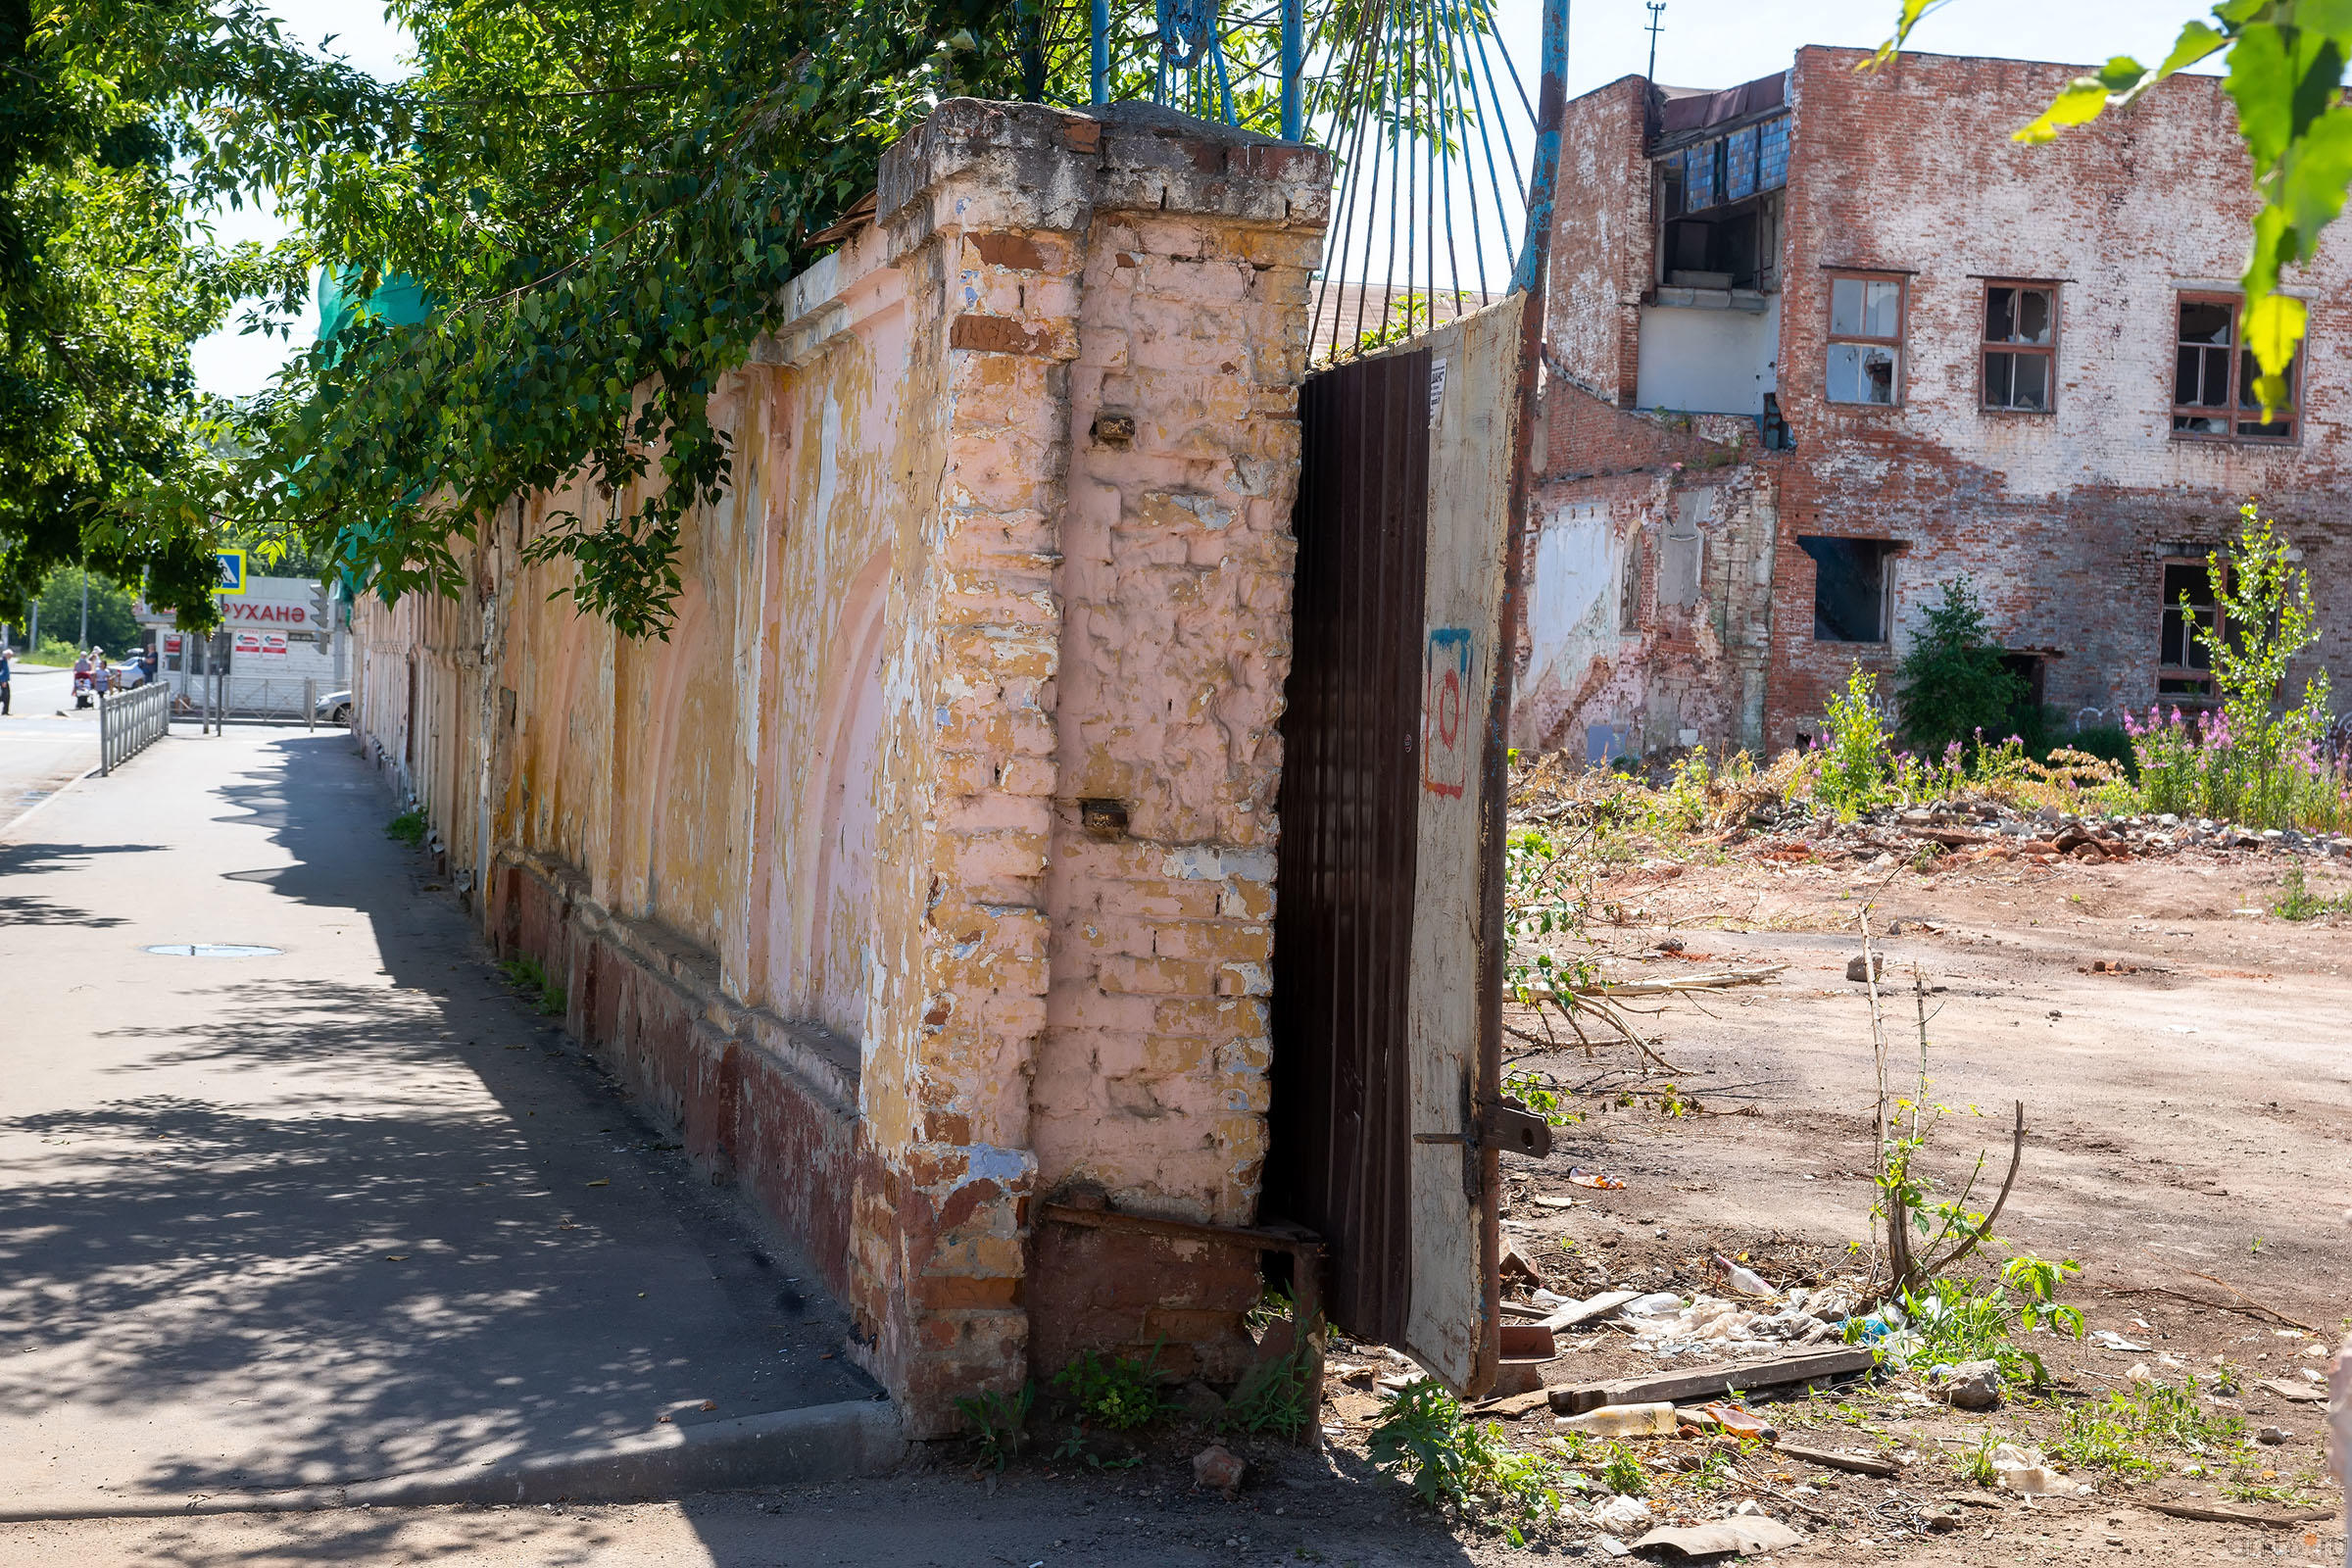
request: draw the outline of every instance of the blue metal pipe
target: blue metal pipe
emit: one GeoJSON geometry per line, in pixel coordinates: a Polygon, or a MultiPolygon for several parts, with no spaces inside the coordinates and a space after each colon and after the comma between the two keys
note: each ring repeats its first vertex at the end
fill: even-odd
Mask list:
{"type": "Polygon", "coordinates": [[[1107,105],[1108,99],[1109,54],[1109,21],[1108,0],[1093,0],[1091,16],[1091,103],[1096,106],[1107,105]]]}
{"type": "Polygon", "coordinates": [[[1560,157],[1561,124],[1564,115],[1568,45],[1569,0],[1544,0],[1542,61],[1534,166],[1531,174],[1527,222],[1511,284],[1512,292],[1533,291],[1542,285],[1540,274],[1547,253],[1560,157]]]}
{"type": "Polygon", "coordinates": [[[1303,50],[1302,0],[1281,0],[1281,135],[1285,141],[1296,142],[1303,139],[1301,78],[1303,50]]]}

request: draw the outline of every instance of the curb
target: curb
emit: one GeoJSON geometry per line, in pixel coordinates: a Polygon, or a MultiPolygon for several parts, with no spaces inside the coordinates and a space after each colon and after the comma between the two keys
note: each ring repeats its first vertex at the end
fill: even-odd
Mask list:
{"type": "Polygon", "coordinates": [[[0,827],[0,839],[5,839],[48,805],[90,778],[98,775],[98,766],[94,764],[60,784],[0,827]]]}
{"type": "Polygon", "coordinates": [[[265,1492],[209,1494],[172,1500],[159,1497],[0,1508],[0,1524],[108,1518],[148,1518],[207,1514],[318,1510],[365,1506],[645,1501],[711,1491],[846,1479],[887,1473],[901,1462],[908,1447],[895,1404],[878,1398],[827,1404],[665,1429],[564,1453],[513,1457],[340,1484],[265,1492]]]}

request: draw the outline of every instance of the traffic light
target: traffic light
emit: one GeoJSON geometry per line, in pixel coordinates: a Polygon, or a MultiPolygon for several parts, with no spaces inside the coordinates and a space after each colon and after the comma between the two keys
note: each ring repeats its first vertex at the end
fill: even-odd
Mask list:
{"type": "Polygon", "coordinates": [[[318,627],[323,632],[331,626],[331,588],[326,582],[322,581],[314,586],[311,614],[318,627]]]}

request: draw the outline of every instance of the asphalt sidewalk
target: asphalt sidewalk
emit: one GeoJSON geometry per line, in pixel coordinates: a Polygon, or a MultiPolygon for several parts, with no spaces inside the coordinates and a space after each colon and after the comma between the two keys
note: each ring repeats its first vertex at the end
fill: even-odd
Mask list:
{"type": "Polygon", "coordinates": [[[49,802],[0,848],[0,1519],[251,1506],[262,1493],[310,1488],[278,1502],[624,1496],[869,1470],[897,1453],[888,1405],[839,1352],[846,1325],[798,1258],[639,1120],[597,1067],[510,990],[417,855],[385,838],[388,797],[342,733],[249,730],[216,738],[176,733],[106,779],[92,777],[49,802]],[[251,944],[281,951],[243,958],[150,953],[170,944],[251,944]]]}

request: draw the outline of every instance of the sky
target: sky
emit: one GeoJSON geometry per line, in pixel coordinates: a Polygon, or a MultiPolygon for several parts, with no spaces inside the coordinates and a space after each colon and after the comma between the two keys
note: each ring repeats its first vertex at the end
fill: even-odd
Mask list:
{"type": "MultiPolygon", "coordinates": [[[[1874,46],[1884,39],[1897,8],[1894,0],[1668,0],[1657,38],[1656,80],[1677,86],[1725,87],[1781,70],[1800,44],[1874,46]]],[[[2089,63],[2124,53],[2151,62],[2166,54],[2180,24],[2203,9],[2197,0],[1951,0],[1917,27],[1911,45],[1925,51],[2089,63]]],[[[1571,0],[1569,90],[1574,95],[1645,70],[1650,42],[1644,0],[1571,0]]],[[[406,34],[385,22],[374,0],[275,0],[271,7],[294,36],[313,43],[336,33],[330,48],[361,68],[389,80],[405,74],[406,34]]],[[[289,352],[282,339],[237,335],[232,326],[195,345],[195,371],[202,387],[224,396],[244,396],[260,389],[289,352]]],[[[1540,0],[1496,0],[1501,35],[1532,93],[1539,47],[1540,0]]],[[[283,230],[270,210],[249,207],[242,214],[220,214],[215,226],[222,240],[276,238],[283,230]]],[[[302,328],[305,340],[316,323],[315,310],[302,328]]]]}

